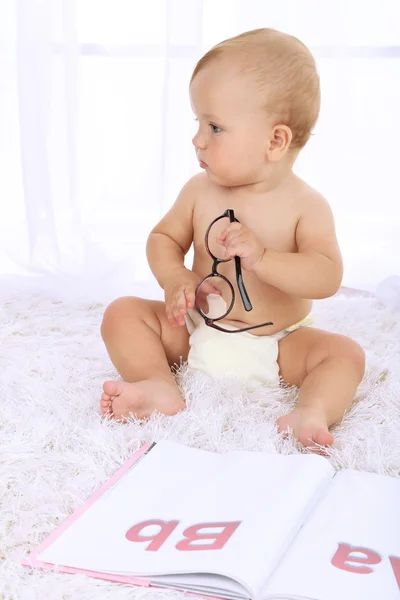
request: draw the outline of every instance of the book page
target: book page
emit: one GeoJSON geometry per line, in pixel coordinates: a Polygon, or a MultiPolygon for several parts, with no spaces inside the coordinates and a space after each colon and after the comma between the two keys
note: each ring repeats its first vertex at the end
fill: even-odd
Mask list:
{"type": "Polygon", "coordinates": [[[196,593],[217,596],[219,595],[224,598],[241,599],[249,597],[249,593],[244,587],[233,580],[219,575],[213,575],[201,573],[195,573],[191,574],[179,574],[179,584],[176,583],[177,575],[165,575],[154,578],[154,585],[158,587],[167,587],[169,588],[189,590],[196,593]]]}
{"type": "Polygon", "coordinates": [[[288,597],[301,597],[319,600],[357,599],[368,600],[398,600],[400,596],[400,479],[350,470],[346,470],[336,475],[326,494],[300,532],[263,591],[262,598],[275,598],[282,594],[288,597]]]}
{"type": "Polygon", "coordinates": [[[334,475],[334,470],[325,458],[313,455],[271,455],[266,453],[244,451],[217,454],[187,447],[167,441],[161,441],[156,446],[47,548],[36,558],[50,563],[95,571],[146,577],[165,574],[199,572],[220,574],[234,579],[251,590],[259,589],[313,505],[315,497],[334,475]]]}

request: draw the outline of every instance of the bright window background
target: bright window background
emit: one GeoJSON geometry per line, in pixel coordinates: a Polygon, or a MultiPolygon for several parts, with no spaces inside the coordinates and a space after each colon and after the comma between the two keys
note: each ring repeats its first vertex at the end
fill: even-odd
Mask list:
{"type": "Polygon", "coordinates": [[[345,263],[345,284],[371,290],[389,274],[400,274],[399,152],[400,124],[400,4],[397,0],[337,1],[303,0],[145,0],[1,0],[0,13],[0,273],[21,271],[23,264],[28,271],[86,273],[92,277],[125,279],[128,284],[153,279],[145,259],[145,241],[150,230],[172,203],[183,184],[198,169],[191,143],[194,125],[188,97],[188,82],[196,60],[216,42],[249,29],[271,26],[297,36],[309,46],[317,60],[322,86],[322,113],[313,137],[296,162],[295,171],[325,195],[333,207],[345,263]]]}

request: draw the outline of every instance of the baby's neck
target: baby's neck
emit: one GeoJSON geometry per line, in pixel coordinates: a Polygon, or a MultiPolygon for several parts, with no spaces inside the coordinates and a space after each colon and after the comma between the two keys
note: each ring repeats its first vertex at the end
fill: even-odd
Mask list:
{"type": "Polygon", "coordinates": [[[280,191],[291,183],[295,176],[292,169],[294,161],[286,162],[282,161],[282,163],[271,165],[269,169],[262,175],[261,175],[259,180],[252,182],[246,185],[231,187],[230,192],[236,196],[240,196],[245,193],[247,197],[251,194],[255,196],[263,195],[280,191]]]}

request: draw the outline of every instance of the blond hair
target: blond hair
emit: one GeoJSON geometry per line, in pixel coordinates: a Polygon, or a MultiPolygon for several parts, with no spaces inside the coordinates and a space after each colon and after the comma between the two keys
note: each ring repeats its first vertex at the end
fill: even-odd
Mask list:
{"type": "Polygon", "coordinates": [[[265,109],[277,117],[277,124],[287,125],[292,132],[291,148],[301,149],[308,141],[319,115],[320,105],[320,83],[314,58],[308,48],[299,40],[293,36],[272,29],[264,28],[246,32],[221,42],[209,50],[196,64],[191,81],[210,61],[232,59],[240,72],[253,74],[262,91],[267,91],[265,109]]]}

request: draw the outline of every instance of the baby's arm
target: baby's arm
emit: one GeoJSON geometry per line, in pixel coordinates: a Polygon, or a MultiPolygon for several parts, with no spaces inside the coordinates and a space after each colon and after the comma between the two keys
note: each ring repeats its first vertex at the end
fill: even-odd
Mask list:
{"type": "MultiPolygon", "coordinates": [[[[199,174],[187,181],[174,204],[168,212],[154,228],[149,235],[146,248],[149,265],[160,286],[164,289],[166,312],[169,323],[173,326],[185,326],[184,316],[189,308],[195,306],[195,293],[197,286],[200,282],[200,277],[195,273],[184,266],[184,258],[193,241],[193,215],[195,203],[199,192],[199,174]]],[[[202,288],[208,293],[220,293],[210,285],[205,284],[202,288]]]]}
{"type": "Polygon", "coordinates": [[[333,215],[328,203],[322,196],[316,194],[307,201],[305,209],[298,222],[295,235],[297,249],[296,253],[277,252],[266,248],[263,257],[254,270],[258,277],[267,283],[289,294],[306,299],[318,299],[330,297],[339,289],[343,275],[343,264],[336,236],[333,215]]]}
{"type": "Polygon", "coordinates": [[[184,258],[193,241],[193,214],[197,187],[195,176],[185,184],[172,207],[153,229],[148,238],[146,248],[148,262],[151,269],[160,286],[164,288],[172,273],[180,269],[184,269],[184,258]]]}

